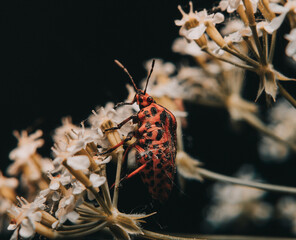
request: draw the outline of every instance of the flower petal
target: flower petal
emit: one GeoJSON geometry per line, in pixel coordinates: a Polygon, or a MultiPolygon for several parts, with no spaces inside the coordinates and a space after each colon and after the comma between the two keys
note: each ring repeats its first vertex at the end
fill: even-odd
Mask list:
{"type": "Polygon", "coordinates": [[[200,25],[196,27],[189,30],[187,35],[188,39],[194,40],[195,39],[199,39],[204,33],[207,27],[204,24],[200,24],[200,25]]]}
{"type": "Polygon", "coordinates": [[[35,227],[32,222],[27,219],[24,219],[21,224],[21,227],[19,232],[20,236],[25,237],[23,238],[28,238],[34,235],[35,231],[34,229],[35,227]]]}
{"type": "Polygon", "coordinates": [[[288,11],[287,11],[285,12],[284,12],[280,15],[279,16],[274,18],[269,24],[264,27],[265,30],[270,34],[271,34],[280,27],[284,20],[288,11]]]}
{"type": "Polygon", "coordinates": [[[98,187],[102,185],[106,180],[106,178],[104,177],[93,173],[93,174],[90,175],[90,180],[92,183],[94,187],[98,187]]]}
{"type": "Polygon", "coordinates": [[[76,170],[83,170],[89,168],[90,164],[90,162],[87,156],[81,155],[77,156],[69,157],[67,159],[67,164],[71,167],[76,170]]]}

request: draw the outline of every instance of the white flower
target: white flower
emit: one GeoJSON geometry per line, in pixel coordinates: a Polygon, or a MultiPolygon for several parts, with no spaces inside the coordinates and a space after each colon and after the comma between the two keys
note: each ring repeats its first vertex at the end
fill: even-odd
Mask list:
{"type": "Polygon", "coordinates": [[[296,28],[295,28],[293,29],[292,29],[290,33],[285,35],[285,37],[289,42],[286,48],[285,52],[287,56],[292,57],[295,62],[296,60],[296,28]]]}
{"type": "MultiPolygon", "coordinates": [[[[109,143],[105,136],[102,132],[100,128],[102,123],[107,120],[111,120],[115,123],[118,124],[133,114],[132,106],[127,105],[119,107],[115,110],[114,108],[114,104],[110,102],[108,103],[107,103],[105,107],[101,107],[96,110],[97,111],[92,113],[94,114],[90,116],[88,120],[93,129],[97,131],[98,137],[98,139],[94,139],[96,143],[104,148],[109,146],[109,143]]],[[[134,130],[134,126],[132,122],[133,121],[130,121],[127,123],[118,130],[119,134],[125,136],[134,130]]]]}
{"type": "MultiPolygon", "coordinates": [[[[285,100],[279,100],[276,104],[271,110],[269,114],[270,123],[268,126],[274,133],[282,139],[288,141],[292,143],[296,143],[296,111],[292,105],[285,100]]],[[[265,161],[276,161],[280,162],[285,160],[289,153],[288,147],[266,136],[263,136],[259,148],[260,155],[262,156],[265,161]]]]}
{"type": "Polygon", "coordinates": [[[181,7],[182,6],[178,6],[178,8],[182,15],[182,19],[180,20],[175,20],[175,24],[178,26],[182,26],[181,27],[179,31],[180,36],[185,36],[183,37],[187,38],[188,30],[186,26],[185,26],[187,22],[193,22],[194,25],[198,24],[197,19],[197,14],[193,12],[193,6],[191,0],[189,3],[190,9],[188,14],[185,13],[181,7]]]}
{"type": "Polygon", "coordinates": [[[58,207],[58,209],[55,213],[55,215],[59,220],[59,224],[60,224],[64,223],[67,219],[74,223],[76,222],[79,216],[74,210],[78,206],[83,202],[82,198],[80,195],[76,197],[73,194],[73,190],[71,187],[64,192],[64,196],[60,199],[58,207]]]}
{"type": "Polygon", "coordinates": [[[14,206],[10,209],[7,211],[11,214],[10,215],[14,217],[12,223],[8,226],[8,230],[15,230],[14,234],[12,235],[12,239],[17,239],[18,233],[19,233],[21,237],[28,238],[32,237],[35,233],[35,226],[34,222],[40,222],[42,214],[39,210],[43,209],[44,207],[45,198],[41,196],[39,196],[31,203],[27,202],[24,198],[19,198],[19,203],[21,207],[14,206]]]}
{"type": "MultiPolygon", "coordinates": [[[[261,198],[264,196],[265,192],[260,190],[255,189],[236,185],[232,185],[221,183],[216,183],[213,190],[214,204],[210,208],[207,217],[207,221],[214,225],[224,224],[232,220],[241,215],[256,220],[265,220],[269,218],[271,213],[271,207],[266,203],[261,201],[261,198]]],[[[238,172],[238,177],[249,180],[254,178],[254,173],[252,168],[245,166],[238,172]]]]}
{"type": "MultiPolygon", "coordinates": [[[[227,10],[228,13],[231,13],[235,11],[240,5],[244,6],[242,0],[221,0],[219,4],[220,9],[223,11],[227,10]]],[[[256,13],[257,10],[258,0],[251,0],[251,3],[253,8],[253,12],[256,13]]]]}
{"type": "Polygon", "coordinates": [[[15,189],[18,185],[18,180],[15,178],[7,178],[4,176],[3,175],[1,171],[0,172],[0,190],[3,187],[7,187],[13,189],[15,189]]]}
{"type": "Polygon", "coordinates": [[[172,50],[175,52],[186,55],[197,56],[206,56],[206,53],[202,51],[200,47],[193,41],[189,41],[182,37],[182,38],[176,38],[172,45],[172,50]]]}
{"type": "Polygon", "coordinates": [[[76,134],[72,131],[76,131],[78,132],[80,128],[72,123],[72,120],[70,116],[62,118],[62,126],[59,127],[55,129],[53,136],[54,143],[55,142],[66,141],[67,139],[66,135],[68,135],[71,137],[69,138],[74,138],[76,134]]]}
{"type": "Polygon", "coordinates": [[[92,183],[94,187],[98,187],[102,185],[106,180],[107,179],[103,176],[101,176],[97,174],[92,173],[89,178],[92,183]]]}
{"type": "Polygon", "coordinates": [[[198,22],[198,26],[189,30],[188,31],[187,38],[190,39],[195,40],[193,39],[198,39],[203,35],[206,30],[207,26],[206,28],[207,23],[211,23],[214,25],[218,23],[220,23],[224,21],[224,15],[221,13],[219,13],[208,15],[206,8],[205,10],[196,13],[196,18],[198,22]]]}
{"type": "Polygon", "coordinates": [[[83,155],[80,155],[76,156],[72,156],[67,158],[67,164],[71,167],[76,170],[84,170],[89,168],[90,164],[89,158],[87,156],[83,155]]]}
{"type": "Polygon", "coordinates": [[[9,157],[11,160],[26,159],[36,152],[36,149],[41,147],[44,143],[44,139],[39,139],[42,135],[43,134],[41,130],[37,130],[36,132],[29,135],[28,136],[28,132],[24,130],[24,131],[21,132],[21,135],[18,131],[14,131],[13,133],[17,139],[18,141],[18,147],[10,152],[9,157]]]}
{"type": "Polygon", "coordinates": [[[70,153],[74,154],[78,152],[83,149],[85,149],[87,144],[95,141],[95,138],[94,133],[92,130],[85,128],[83,124],[82,123],[82,127],[78,129],[76,129],[76,131],[73,130],[74,135],[72,137],[67,147],[67,151],[72,152],[70,153]]]}
{"type": "Polygon", "coordinates": [[[272,11],[276,13],[280,13],[280,15],[272,19],[272,20],[269,24],[265,26],[265,30],[270,34],[271,34],[279,28],[283,22],[288,12],[292,11],[292,12],[296,13],[296,1],[294,0],[288,0],[284,5],[284,6],[274,3],[270,3],[269,6],[272,11]]]}
{"type": "Polygon", "coordinates": [[[277,207],[279,211],[280,215],[283,219],[287,219],[291,222],[292,228],[293,233],[296,234],[296,203],[295,198],[291,197],[284,197],[282,198],[281,198],[277,206],[277,207]]]}

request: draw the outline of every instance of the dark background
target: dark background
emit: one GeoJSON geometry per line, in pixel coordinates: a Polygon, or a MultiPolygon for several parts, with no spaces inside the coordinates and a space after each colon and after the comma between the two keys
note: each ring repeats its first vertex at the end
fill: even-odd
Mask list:
{"type": "MultiPolygon", "coordinates": [[[[171,44],[178,35],[178,28],[174,23],[174,19],[180,19],[181,15],[177,9],[179,3],[188,11],[188,1],[167,0],[135,1],[2,1],[0,5],[1,33],[0,42],[1,76],[0,95],[1,117],[1,138],[0,151],[2,172],[10,163],[7,155],[16,146],[16,141],[12,134],[13,129],[43,130],[46,144],[39,152],[44,156],[50,156],[51,136],[53,129],[60,125],[60,118],[70,115],[77,124],[89,116],[92,109],[109,101],[120,102],[128,95],[125,86],[127,78],[112,60],[118,59],[123,63],[138,82],[147,75],[143,65],[144,61],[154,58],[161,58],[179,65],[184,57],[171,52],[171,44]]],[[[234,128],[225,109],[211,109],[186,102],[189,126],[184,131],[184,139],[187,152],[204,162],[207,169],[229,175],[234,174],[243,163],[254,164],[261,177],[268,182],[278,184],[295,185],[295,170],[294,155],[284,164],[267,164],[260,161],[256,144],[260,138],[255,130],[245,124],[240,124],[239,128],[234,128]]],[[[211,198],[210,191],[211,182],[201,183],[189,180],[183,192],[176,186],[169,202],[164,205],[153,204],[139,177],[135,177],[124,184],[120,196],[120,210],[125,212],[158,211],[158,215],[148,220],[147,228],[159,231],[194,233],[205,233],[290,236],[288,225],[283,226],[279,220],[271,220],[264,226],[249,223],[241,229],[234,224],[214,231],[203,228],[204,212],[211,198]]],[[[293,73],[293,67],[288,60],[283,60],[283,49],[286,42],[278,42],[275,65],[284,72],[293,73]]],[[[245,96],[251,100],[255,99],[258,82],[256,76],[248,75],[251,80],[247,82],[245,96]]],[[[212,6],[215,1],[202,1],[194,2],[195,9],[212,6]]],[[[280,195],[272,193],[265,198],[274,205],[280,195]]],[[[268,109],[262,96],[258,103],[264,113],[268,109]]],[[[292,84],[285,84],[293,91],[292,84]]]]}

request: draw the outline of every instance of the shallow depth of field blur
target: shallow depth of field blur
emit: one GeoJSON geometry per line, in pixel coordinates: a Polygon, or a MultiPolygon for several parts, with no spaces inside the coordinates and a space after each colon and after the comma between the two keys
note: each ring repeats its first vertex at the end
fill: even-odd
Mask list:
{"type": "MultiPolygon", "coordinates": [[[[174,21],[182,18],[178,5],[188,14],[190,1],[165,0],[161,1],[66,1],[62,2],[42,1],[6,1],[0,3],[1,29],[0,47],[1,69],[1,137],[0,152],[1,160],[0,171],[8,178],[7,169],[12,162],[9,158],[9,154],[17,145],[17,140],[12,134],[14,130],[27,130],[30,134],[39,129],[43,131],[44,145],[36,151],[43,157],[54,159],[52,152],[54,130],[61,125],[61,118],[71,115],[73,124],[78,126],[92,115],[92,111],[111,102],[115,104],[126,100],[129,93],[125,85],[130,83],[126,74],[113,61],[117,58],[128,70],[140,88],[150,68],[151,59],[156,59],[155,69],[162,64],[173,63],[170,78],[182,78],[180,70],[186,67],[197,67],[194,57],[178,53],[172,47],[179,34],[179,28],[174,21]]],[[[239,117],[225,106],[208,106],[202,97],[202,86],[195,91],[201,91],[199,98],[194,95],[195,84],[188,87],[188,97],[183,99],[184,108],[181,113],[183,123],[182,136],[185,152],[202,163],[201,167],[216,173],[277,185],[296,187],[295,161],[296,137],[296,110],[281,94],[277,94],[275,101],[263,91],[255,103],[260,79],[256,73],[247,71],[241,79],[244,80],[241,97],[258,108],[256,116],[276,135],[288,141],[291,147],[276,143],[247,121],[248,117],[239,117]]],[[[203,180],[183,178],[177,169],[172,193],[166,203],[162,204],[152,199],[140,177],[136,176],[120,183],[118,209],[125,214],[158,212],[146,219],[146,223],[140,225],[145,229],[159,232],[176,234],[247,235],[278,237],[296,237],[296,195],[264,191],[216,181],[208,179],[203,180]]],[[[285,50],[289,40],[283,37],[291,31],[289,23],[287,18],[278,30],[273,63],[275,69],[290,78],[296,78],[296,61],[286,55],[285,50]]],[[[216,14],[211,8],[219,5],[219,1],[201,1],[193,1],[194,10],[200,11],[205,8],[216,14]]],[[[292,96],[296,98],[296,81],[281,81],[282,85],[292,96]]],[[[2,228],[0,236],[8,240],[12,233],[6,230],[10,221],[0,217],[2,228]]],[[[116,165],[109,162],[107,168],[109,185],[113,184],[115,177],[116,165]]],[[[224,13],[226,19],[234,19],[238,13],[224,13]]],[[[124,165],[122,176],[132,171],[124,165]]],[[[21,196],[27,194],[18,186],[17,194],[21,196]]],[[[225,22],[216,25],[219,30],[226,26],[225,22]]],[[[256,19],[262,19],[263,15],[257,14],[256,19]]]]}

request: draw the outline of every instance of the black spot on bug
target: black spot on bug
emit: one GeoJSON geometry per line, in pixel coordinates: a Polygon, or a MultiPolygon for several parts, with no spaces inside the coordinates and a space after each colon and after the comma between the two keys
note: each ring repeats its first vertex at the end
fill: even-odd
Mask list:
{"type": "Polygon", "coordinates": [[[163,175],[162,173],[158,173],[156,176],[156,178],[161,179],[163,175]]]}
{"type": "Polygon", "coordinates": [[[144,114],[146,118],[150,118],[152,116],[148,113],[150,112],[146,110],[145,109],[144,114]]]}
{"type": "Polygon", "coordinates": [[[149,151],[148,154],[151,158],[153,156],[153,152],[151,151],[149,151]]]}
{"type": "Polygon", "coordinates": [[[157,166],[157,168],[162,168],[162,164],[160,163],[158,163],[157,166]]]}
{"type": "Polygon", "coordinates": [[[163,110],[160,115],[160,119],[163,125],[164,124],[165,126],[166,117],[167,119],[167,114],[165,110],[163,110]]]}
{"type": "Polygon", "coordinates": [[[158,129],[156,139],[157,140],[159,141],[162,137],[164,132],[162,129],[158,129]]]}
{"type": "Polygon", "coordinates": [[[158,127],[162,127],[162,124],[161,123],[157,121],[156,123],[155,121],[155,126],[158,127]]]}
{"type": "Polygon", "coordinates": [[[150,137],[152,137],[152,132],[147,132],[147,136],[150,137]]]}
{"type": "Polygon", "coordinates": [[[166,170],[171,173],[173,172],[173,167],[169,165],[169,166],[166,167],[166,170]]]}
{"type": "Polygon", "coordinates": [[[150,139],[145,139],[145,145],[149,146],[150,145],[152,144],[152,140],[150,139]]]}
{"type": "Polygon", "coordinates": [[[164,148],[165,147],[168,147],[169,146],[169,142],[167,141],[163,143],[164,148]]]}
{"type": "Polygon", "coordinates": [[[165,159],[170,159],[171,158],[171,154],[172,153],[168,152],[165,157],[167,158],[165,159]]]}
{"type": "Polygon", "coordinates": [[[154,106],[153,108],[152,106],[151,111],[152,116],[155,116],[157,114],[157,110],[154,106]]]}
{"type": "Polygon", "coordinates": [[[148,178],[150,178],[154,175],[154,171],[152,170],[150,170],[147,175],[148,178]]]}
{"type": "Polygon", "coordinates": [[[153,145],[153,147],[152,145],[153,149],[158,149],[160,147],[157,145],[153,145]]]}
{"type": "Polygon", "coordinates": [[[163,154],[160,153],[156,154],[156,157],[159,159],[163,158],[162,157],[162,155],[163,154]]]}
{"type": "Polygon", "coordinates": [[[150,129],[151,127],[151,123],[148,121],[147,123],[146,121],[145,128],[150,129]]]}
{"type": "Polygon", "coordinates": [[[148,161],[146,166],[148,167],[146,168],[151,168],[152,166],[152,161],[149,162],[148,161]]]}
{"type": "Polygon", "coordinates": [[[155,183],[153,179],[152,181],[151,179],[150,186],[153,187],[155,183]]]}
{"type": "Polygon", "coordinates": [[[142,103],[143,102],[143,98],[139,97],[141,98],[138,98],[139,102],[142,103]]]}

